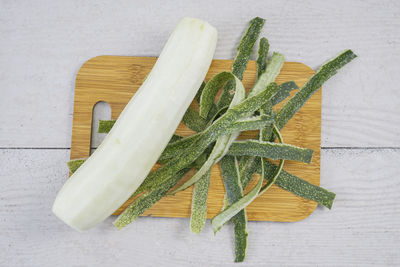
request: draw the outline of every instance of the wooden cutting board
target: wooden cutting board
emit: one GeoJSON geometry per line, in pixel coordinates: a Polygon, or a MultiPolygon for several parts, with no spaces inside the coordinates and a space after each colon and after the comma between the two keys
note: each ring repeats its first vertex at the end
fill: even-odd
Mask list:
{"type": "MultiPolygon", "coordinates": [[[[121,111],[140,86],[156,61],[154,57],[98,56],[87,61],[80,69],[76,77],[71,152],[71,159],[84,158],[90,156],[90,148],[92,117],[93,106],[100,101],[105,101],[112,107],[111,119],[117,119],[121,111]]],[[[313,149],[314,153],[311,164],[287,161],[285,163],[284,169],[314,184],[319,185],[320,179],[320,148],[321,126],[321,89],[307,103],[292,119],[281,132],[286,143],[313,149]]],[[[248,220],[293,222],[306,218],[316,209],[316,203],[296,196],[275,186],[259,197],[247,208],[248,220]]],[[[173,196],[165,197],[143,214],[160,217],[190,217],[190,211],[192,191],[192,187],[173,196]]],[[[220,174],[219,165],[213,167],[210,189],[207,202],[208,210],[207,217],[211,218],[221,211],[224,194],[224,188],[220,174]]],[[[292,79],[301,87],[315,71],[302,63],[286,62],[280,74],[275,81],[279,84],[292,79]]],[[[222,71],[229,71],[233,60],[214,60],[206,77],[207,81],[214,75],[222,71]]],[[[250,61],[243,79],[244,86],[248,89],[254,84],[256,73],[256,65],[254,61],[250,61]]],[[[189,135],[193,132],[181,123],[176,132],[181,135],[189,135]]],[[[114,214],[119,214],[130,201],[129,200],[114,214]]],[[[244,137],[254,136],[255,132],[247,132],[244,137]]]]}

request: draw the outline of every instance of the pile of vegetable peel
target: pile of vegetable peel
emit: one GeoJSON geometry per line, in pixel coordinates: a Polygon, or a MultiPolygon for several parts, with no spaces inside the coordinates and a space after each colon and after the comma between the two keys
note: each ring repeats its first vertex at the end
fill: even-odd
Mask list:
{"type": "MultiPolygon", "coordinates": [[[[313,151],[307,148],[298,147],[285,143],[280,131],[295,114],[320,87],[341,68],[357,56],[350,50],[346,50],[325,64],[300,88],[291,80],[278,85],[274,82],[284,63],[284,56],[276,51],[268,59],[269,47],[268,40],[264,37],[259,40],[257,64],[257,79],[254,85],[247,93],[241,81],[251,54],[260,34],[265,20],[257,17],[252,19],[238,47],[238,51],[230,72],[221,72],[202,84],[195,98],[199,107],[199,111],[189,106],[182,120],[185,125],[197,133],[188,137],[174,135],[159,159],[160,167],[150,173],[133,195],[134,201],[119,215],[114,224],[119,230],[134,221],[149,208],[162,198],[170,194],[174,194],[189,187],[194,186],[191,209],[190,228],[192,232],[200,233],[205,225],[207,210],[207,198],[211,176],[211,169],[215,164],[219,164],[226,192],[224,209],[210,221],[215,234],[226,223],[230,221],[234,226],[235,246],[235,261],[240,262],[245,260],[248,234],[247,225],[246,207],[256,198],[267,191],[273,184],[300,197],[314,201],[330,209],[335,198],[335,194],[321,187],[312,184],[284,170],[285,159],[310,163],[313,151]],[[257,139],[236,140],[240,133],[249,130],[259,130],[257,139]],[[197,172],[183,184],[179,182],[192,168],[197,172]],[[243,193],[252,179],[258,179],[255,186],[248,191],[247,195],[243,193]],[[281,108],[277,109],[274,106],[286,100],[281,108]],[[294,95],[290,97],[292,90],[298,90],[294,95]],[[279,160],[279,164],[274,163],[269,160],[279,160]]],[[[98,132],[107,133],[112,129],[115,121],[100,121],[98,132]]],[[[68,162],[69,170],[74,173],[85,160],[78,159],[68,162]]]]}

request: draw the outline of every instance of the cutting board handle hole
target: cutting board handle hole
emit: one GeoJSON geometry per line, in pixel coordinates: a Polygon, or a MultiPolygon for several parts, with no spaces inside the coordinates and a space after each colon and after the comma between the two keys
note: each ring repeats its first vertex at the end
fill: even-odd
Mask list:
{"type": "Polygon", "coordinates": [[[92,119],[91,140],[91,152],[100,145],[100,144],[103,140],[105,138],[106,134],[102,133],[98,133],[99,121],[100,120],[110,120],[111,118],[111,107],[107,102],[103,101],[99,101],[94,105],[92,115],[92,119]]]}

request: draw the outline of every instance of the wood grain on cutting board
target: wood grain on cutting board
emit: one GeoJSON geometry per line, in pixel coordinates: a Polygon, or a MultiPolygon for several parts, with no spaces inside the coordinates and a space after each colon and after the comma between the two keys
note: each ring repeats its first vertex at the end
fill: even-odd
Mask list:
{"type": "MultiPolygon", "coordinates": [[[[90,144],[93,106],[100,101],[106,101],[111,107],[111,119],[117,119],[121,111],[142,83],[156,61],[154,57],[146,57],[98,56],[89,60],[80,68],[76,78],[71,153],[71,159],[88,157],[90,153],[90,144]]],[[[286,161],[284,169],[314,184],[319,185],[320,177],[321,108],[321,90],[319,90],[282,130],[282,134],[286,143],[313,149],[314,153],[312,162],[308,164],[298,162],[286,161]]],[[[275,186],[274,186],[247,207],[248,220],[294,222],[305,218],[313,212],[317,205],[316,203],[296,196],[275,186]]],[[[190,217],[190,211],[192,187],[173,196],[165,197],[143,214],[161,217],[190,217]]],[[[213,166],[210,189],[207,202],[208,210],[207,217],[212,218],[220,211],[223,202],[224,188],[220,174],[219,165],[213,166]]],[[[286,62],[276,81],[279,84],[283,82],[293,80],[301,87],[314,72],[314,71],[302,63],[286,62]]],[[[206,81],[219,72],[230,70],[232,60],[214,60],[206,77],[206,81]]],[[[248,89],[254,84],[256,73],[256,65],[254,61],[250,61],[243,79],[244,86],[248,89]]],[[[181,135],[190,135],[194,132],[181,124],[176,132],[181,135]]],[[[130,202],[129,199],[115,214],[119,214],[130,202]]],[[[254,136],[255,132],[248,132],[242,138],[254,136]]]]}

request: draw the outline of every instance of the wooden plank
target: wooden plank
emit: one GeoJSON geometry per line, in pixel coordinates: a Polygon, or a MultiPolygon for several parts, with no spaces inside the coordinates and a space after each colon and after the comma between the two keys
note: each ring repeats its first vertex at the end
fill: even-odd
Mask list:
{"type": "MultiPolygon", "coordinates": [[[[78,72],[76,81],[73,128],[72,132],[71,159],[89,157],[93,106],[99,101],[106,101],[111,107],[111,118],[116,119],[126,104],[139,87],[155,62],[157,58],[143,57],[132,57],[100,56],[87,61],[78,72]]],[[[285,165],[286,170],[315,184],[319,184],[319,170],[321,126],[321,90],[308,101],[299,113],[295,115],[282,132],[286,142],[292,144],[313,149],[314,155],[311,164],[307,164],[288,161],[285,165]]],[[[316,203],[295,196],[277,187],[273,187],[250,205],[247,210],[249,220],[294,221],[304,219],[314,211],[316,203]]],[[[144,214],[160,217],[189,217],[192,188],[172,196],[166,197],[157,203],[144,214]]],[[[212,169],[212,177],[207,204],[208,208],[207,218],[211,218],[220,212],[225,192],[221,178],[218,165],[212,169]]],[[[292,79],[301,87],[315,71],[301,63],[287,62],[276,80],[278,84],[292,79]]],[[[232,60],[214,60],[206,77],[206,81],[217,73],[230,69],[232,60]]],[[[256,69],[255,61],[251,61],[244,75],[243,82],[246,88],[250,88],[255,81],[256,69]]],[[[193,132],[181,124],[176,132],[181,135],[189,135],[193,132]]],[[[131,201],[127,201],[115,214],[119,214],[131,201]]],[[[255,136],[253,132],[242,137],[255,136]]]]}
{"type": "Polygon", "coordinates": [[[269,39],[272,51],[279,51],[290,61],[302,62],[316,70],[322,63],[346,48],[350,48],[360,56],[329,82],[325,88],[322,107],[322,147],[329,147],[400,147],[400,100],[398,86],[398,64],[400,60],[399,9],[397,1],[366,1],[362,0],[348,1],[324,1],[314,2],[290,1],[285,4],[276,0],[267,3],[257,0],[248,0],[245,5],[240,1],[222,1],[206,0],[184,4],[174,0],[168,5],[168,9],[154,7],[165,6],[164,1],[156,0],[134,4],[119,0],[115,0],[112,7],[104,2],[63,1],[57,4],[44,0],[30,2],[2,2],[0,10],[0,63],[2,67],[0,73],[0,85],[2,96],[0,100],[0,133],[0,147],[57,147],[70,147],[73,107],[74,80],[79,67],[89,58],[102,54],[117,55],[158,56],[170,33],[182,16],[191,16],[205,19],[218,29],[219,36],[215,59],[230,59],[234,57],[236,48],[248,21],[256,15],[266,18],[266,23],[261,35],[269,39]]]}
{"type": "MultiPolygon", "coordinates": [[[[187,219],[140,218],[125,231],[117,233],[111,224],[112,218],[97,228],[84,234],[76,233],[53,216],[50,209],[57,192],[64,182],[67,171],[65,164],[69,157],[69,150],[40,149],[24,150],[3,148],[66,148],[70,147],[74,79],[80,65],[89,58],[102,54],[148,56],[158,56],[169,33],[181,16],[192,16],[206,19],[219,29],[219,40],[215,58],[232,58],[248,19],[260,14],[268,20],[262,34],[269,38],[273,50],[281,51],[289,61],[301,61],[315,69],[325,60],[345,48],[352,48],[360,57],[324,87],[322,115],[322,147],[363,147],[400,146],[400,107],[398,89],[398,63],[400,59],[399,6],[398,1],[287,1],[245,1],[223,1],[205,0],[184,4],[180,1],[143,1],[139,3],[117,0],[112,5],[105,1],[2,1],[0,11],[0,62],[1,68],[0,129],[0,188],[1,193],[0,210],[0,266],[130,266],[137,261],[146,266],[233,266],[232,228],[224,227],[215,237],[207,223],[204,234],[193,236],[188,231],[189,223],[187,219]]],[[[338,197],[332,211],[318,208],[308,219],[295,224],[273,223],[249,223],[249,247],[248,256],[243,266],[400,266],[400,257],[397,251],[400,244],[399,189],[398,177],[400,156],[397,150],[335,150],[322,150],[321,167],[322,184],[336,192],[338,197]]]]}
{"type": "MultiPolygon", "coordinates": [[[[113,216],[91,230],[84,233],[76,232],[53,215],[51,211],[51,206],[59,189],[65,181],[67,174],[67,168],[65,164],[69,157],[69,150],[39,149],[1,149],[0,154],[0,196],[0,266],[18,267],[23,266],[131,266],[140,261],[140,266],[234,266],[233,228],[228,223],[214,236],[208,220],[203,232],[197,236],[189,231],[189,219],[179,219],[142,217],[122,231],[117,231],[112,224],[113,216]]],[[[321,175],[322,185],[338,194],[332,210],[320,207],[306,220],[294,223],[248,222],[249,237],[247,259],[241,266],[400,266],[400,255],[398,251],[400,244],[400,204],[399,199],[400,183],[398,177],[400,170],[400,150],[365,150],[332,149],[321,151],[321,175]]]]}

